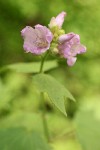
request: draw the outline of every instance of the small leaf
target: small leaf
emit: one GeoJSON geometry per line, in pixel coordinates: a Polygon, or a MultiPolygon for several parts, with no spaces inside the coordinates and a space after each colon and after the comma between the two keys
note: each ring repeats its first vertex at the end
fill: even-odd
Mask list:
{"type": "MultiPolygon", "coordinates": [[[[40,67],[40,63],[42,62],[34,62],[30,63],[18,63],[9,65],[1,69],[2,70],[9,69],[13,70],[17,72],[26,73],[35,73],[39,72],[40,67]]],[[[54,68],[58,66],[57,61],[53,60],[50,60],[45,62],[43,71],[46,71],[50,69],[54,68]]]]}
{"type": "Polygon", "coordinates": [[[43,138],[35,131],[28,131],[24,128],[10,128],[8,129],[1,129],[0,132],[0,150],[50,150],[50,147],[49,146],[43,138]]]}
{"type": "Polygon", "coordinates": [[[84,150],[100,150],[100,119],[99,121],[95,115],[94,115],[93,111],[80,111],[82,112],[78,112],[78,115],[77,113],[75,121],[76,125],[76,134],[84,150]]]}
{"type": "Polygon", "coordinates": [[[59,108],[61,112],[63,112],[66,116],[66,112],[64,103],[64,99],[67,98],[71,98],[69,99],[74,100],[73,96],[72,96],[68,90],[61,84],[59,82],[49,75],[45,74],[38,74],[34,76],[33,77],[33,81],[35,85],[40,91],[41,92],[46,92],[51,100],[55,105],[55,106],[59,108]]]}

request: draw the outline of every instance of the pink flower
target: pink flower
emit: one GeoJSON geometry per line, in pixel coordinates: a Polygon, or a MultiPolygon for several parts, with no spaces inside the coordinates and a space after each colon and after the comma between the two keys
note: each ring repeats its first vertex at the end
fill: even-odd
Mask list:
{"type": "Polygon", "coordinates": [[[77,58],[76,57],[77,54],[81,54],[86,52],[86,48],[85,46],[80,44],[80,36],[76,34],[72,33],[68,33],[68,34],[61,35],[59,38],[59,42],[58,46],[59,54],[65,58],[67,59],[67,63],[69,66],[73,66],[76,61],[77,58]]]}
{"type": "Polygon", "coordinates": [[[50,44],[53,38],[53,36],[50,30],[46,27],[38,24],[38,25],[35,26],[35,28],[29,27],[31,26],[26,26],[21,32],[21,34],[24,40],[24,44],[23,47],[26,52],[30,52],[34,54],[39,55],[43,53],[49,49],[50,48],[50,44]]]}
{"type": "Polygon", "coordinates": [[[66,12],[62,11],[64,12],[62,12],[59,14],[58,14],[56,18],[54,17],[52,17],[50,22],[49,27],[51,28],[55,26],[59,26],[57,27],[61,28],[64,21],[64,17],[66,16],[66,12]]]}

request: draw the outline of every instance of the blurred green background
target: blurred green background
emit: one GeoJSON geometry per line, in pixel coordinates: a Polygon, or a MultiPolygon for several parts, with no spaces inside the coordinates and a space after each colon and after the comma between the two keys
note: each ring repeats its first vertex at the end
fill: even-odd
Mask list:
{"type": "MultiPolygon", "coordinates": [[[[23,40],[19,32],[27,25],[33,26],[37,24],[41,24],[47,26],[52,16],[55,16],[62,11],[66,11],[67,15],[63,27],[65,29],[66,33],[70,32],[74,32],[80,35],[82,44],[86,45],[87,49],[87,53],[79,56],[75,66],[71,67],[67,67],[66,62],[59,62],[59,67],[54,70],[51,70],[48,72],[66,86],[71,92],[76,99],[76,103],[70,102],[70,101],[66,103],[66,107],[68,115],[67,119],[54,107],[51,104],[47,99],[46,105],[47,109],[47,117],[49,124],[50,129],[55,138],[55,139],[52,145],[55,150],[82,150],[82,146],[85,145],[83,150],[92,150],[93,146],[99,144],[99,141],[91,147],[87,146],[93,144],[91,137],[100,138],[100,127],[97,126],[98,123],[94,123],[96,118],[99,123],[100,117],[100,38],[99,34],[100,30],[100,0],[83,0],[85,1],[77,0],[16,0],[18,1],[10,0],[0,0],[0,65],[1,69],[4,65],[20,62],[31,62],[38,59],[34,58],[33,54],[26,54],[23,49],[23,40]],[[88,134],[90,127],[93,135],[88,134]],[[56,138],[58,133],[62,133],[61,135],[56,138]],[[88,144],[83,140],[87,138],[88,144]],[[62,122],[60,127],[58,126],[59,122],[62,122]],[[76,134],[71,133],[74,129],[76,134]],[[92,130],[97,129],[97,133],[92,130]],[[86,131],[86,134],[82,132],[83,130],[86,131]],[[88,123],[83,126],[84,122],[88,123]],[[94,137],[98,134],[99,133],[98,137],[94,137]],[[90,121],[92,116],[92,122],[90,121]],[[80,125],[81,121],[83,124],[80,125]],[[94,113],[89,113],[92,111],[94,113]]],[[[28,128],[36,128],[36,130],[42,130],[36,124],[36,127],[33,127],[34,122],[34,118],[33,112],[37,113],[37,111],[42,109],[39,101],[40,97],[36,89],[32,84],[31,80],[28,75],[13,72],[13,71],[0,72],[0,127],[24,126],[28,128]]],[[[96,146],[94,150],[100,150],[100,146],[96,146]]]]}

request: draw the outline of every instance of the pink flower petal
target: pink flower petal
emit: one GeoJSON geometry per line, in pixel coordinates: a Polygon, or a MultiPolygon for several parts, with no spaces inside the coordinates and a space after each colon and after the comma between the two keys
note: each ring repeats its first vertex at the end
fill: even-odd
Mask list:
{"type": "Polygon", "coordinates": [[[74,34],[76,35],[71,39],[71,43],[76,44],[80,44],[80,36],[78,34],[74,34]]]}
{"type": "Polygon", "coordinates": [[[77,46],[77,54],[81,54],[86,52],[86,47],[84,45],[80,44],[77,46]]]}
{"type": "Polygon", "coordinates": [[[66,42],[72,39],[75,35],[74,33],[70,33],[68,34],[64,34],[59,37],[59,42],[62,43],[66,42]]]}
{"type": "Polygon", "coordinates": [[[64,21],[65,15],[66,17],[66,12],[62,11],[64,12],[62,12],[59,14],[58,14],[56,18],[54,17],[52,17],[50,21],[49,26],[51,28],[55,26],[58,26],[60,29],[62,26],[64,21]]]}
{"type": "Polygon", "coordinates": [[[64,12],[62,12],[59,14],[58,15],[56,18],[56,21],[57,25],[61,28],[64,21],[65,15],[66,17],[66,12],[62,11],[64,12]]]}
{"type": "Polygon", "coordinates": [[[68,66],[73,66],[75,63],[77,59],[76,57],[71,57],[67,59],[67,62],[68,66]]]}

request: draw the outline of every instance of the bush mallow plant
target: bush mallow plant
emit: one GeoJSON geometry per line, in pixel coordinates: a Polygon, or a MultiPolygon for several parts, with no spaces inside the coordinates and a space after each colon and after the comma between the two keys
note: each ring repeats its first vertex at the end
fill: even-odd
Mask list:
{"type": "Polygon", "coordinates": [[[86,52],[86,47],[80,43],[80,37],[79,35],[72,32],[67,34],[65,34],[65,32],[62,28],[62,26],[64,21],[65,15],[66,17],[66,12],[62,12],[56,17],[52,17],[48,26],[48,28],[44,26],[38,24],[37,26],[36,24],[34,28],[27,26],[21,31],[21,34],[24,40],[24,44],[23,47],[26,52],[29,52],[34,54],[35,55],[40,55],[44,53],[49,50],[52,53],[56,55],[57,54],[61,57],[62,57],[68,60],[67,61],[68,66],[73,66],[75,63],[77,59],[77,54],[81,54],[86,52]]]}

